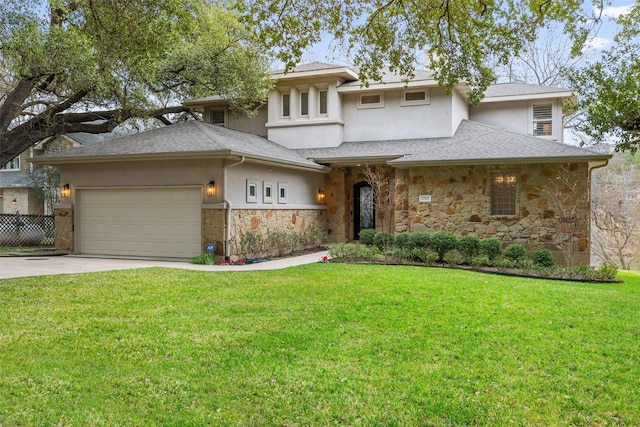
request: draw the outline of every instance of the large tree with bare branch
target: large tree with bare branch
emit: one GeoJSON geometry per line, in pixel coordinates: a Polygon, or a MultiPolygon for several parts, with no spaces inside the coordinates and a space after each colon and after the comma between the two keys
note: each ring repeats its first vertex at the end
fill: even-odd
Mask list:
{"type": "Polygon", "coordinates": [[[249,113],[265,98],[269,82],[266,59],[248,33],[233,14],[205,0],[0,0],[0,166],[45,137],[73,132],[104,133],[131,118],[150,117],[168,125],[181,113],[189,113],[179,102],[194,97],[218,94],[228,98],[233,109],[249,113]]]}

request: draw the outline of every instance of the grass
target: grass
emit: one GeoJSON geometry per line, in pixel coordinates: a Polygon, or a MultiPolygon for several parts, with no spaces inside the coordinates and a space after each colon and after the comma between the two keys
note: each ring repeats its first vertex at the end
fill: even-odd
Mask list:
{"type": "Polygon", "coordinates": [[[623,426],[640,425],[640,273],[620,273],[626,284],[588,284],[493,276],[456,270],[396,266],[317,264],[279,271],[210,273],[160,268],[0,281],[0,425],[139,425],[188,426],[209,425],[292,426],[361,425],[370,426],[545,425],[592,425],[623,426]]]}

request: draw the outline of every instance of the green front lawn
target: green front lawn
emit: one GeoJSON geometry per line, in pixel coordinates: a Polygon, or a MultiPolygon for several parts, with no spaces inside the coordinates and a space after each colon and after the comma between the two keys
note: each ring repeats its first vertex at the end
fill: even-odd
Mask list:
{"type": "Polygon", "coordinates": [[[449,269],[369,265],[317,264],[279,271],[210,273],[168,269],[151,269],[0,281],[0,425],[155,425],[172,426],[207,425],[290,426],[363,425],[432,426],[469,425],[585,425],[628,426],[640,424],[640,273],[620,273],[626,284],[591,284],[502,277],[449,269]]]}

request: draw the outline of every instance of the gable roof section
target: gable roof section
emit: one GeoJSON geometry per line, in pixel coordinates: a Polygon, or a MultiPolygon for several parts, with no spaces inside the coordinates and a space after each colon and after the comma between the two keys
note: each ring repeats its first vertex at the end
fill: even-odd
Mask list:
{"type": "Polygon", "coordinates": [[[599,153],[586,149],[554,142],[544,139],[521,134],[474,122],[463,120],[453,137],[390,141],[346,142],[335,148],[313,149],[298,150],[300,154],[317,162],[330,164],[362,162],[387,162],[390,166],[405,167],[428,165],[519,163],[527,163],[542,162],[547,163],[600,161],[608,159],[610,155],[599,153]]]}
{"type": "Polygon", "coordinates": [[[208,124],[200,121],[191,120],[95,144],[43,155],[34,159],[35,163],[52,164],[142,160],[194,158],[222,158],[234,156],[242,156],[255,161],[277,164],[287,167],[322,170],[327,168],[311,161],[293,151],[255,135],[208,124]]]}
{"type": "Polygon", "coordinates": [[[273,79],[278,80],[284,80],[304,78],[315,77],[338,77],[346,81],[358,80],[358,72],[353,67],[319,62],[311,62],[313,63],[301,64],[290,70],[286,71],[283,69],[272,72],[273,79]]]}
{"type": "Polygon", "coordinates": [[[490,85],[485,92],[485,95],[481,103],[500,102],[504,101],[533,99],[550,98],[557,98],[570,97],[574,95],[572,90],[564,88],[546,86],[542,86],[520,83],[503,83],[490,85]]]}

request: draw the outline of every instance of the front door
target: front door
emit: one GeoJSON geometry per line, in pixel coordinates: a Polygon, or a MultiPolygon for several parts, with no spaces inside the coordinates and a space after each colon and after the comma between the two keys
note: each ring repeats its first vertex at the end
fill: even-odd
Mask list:
{"type": "Polygon", "coordinates": [[[375,229],[375,216],[374,197],[372,187],[367,182],[363,181],[354,185],[354,239],[359,239],[359,232],[363,229],[375,229]]]}

